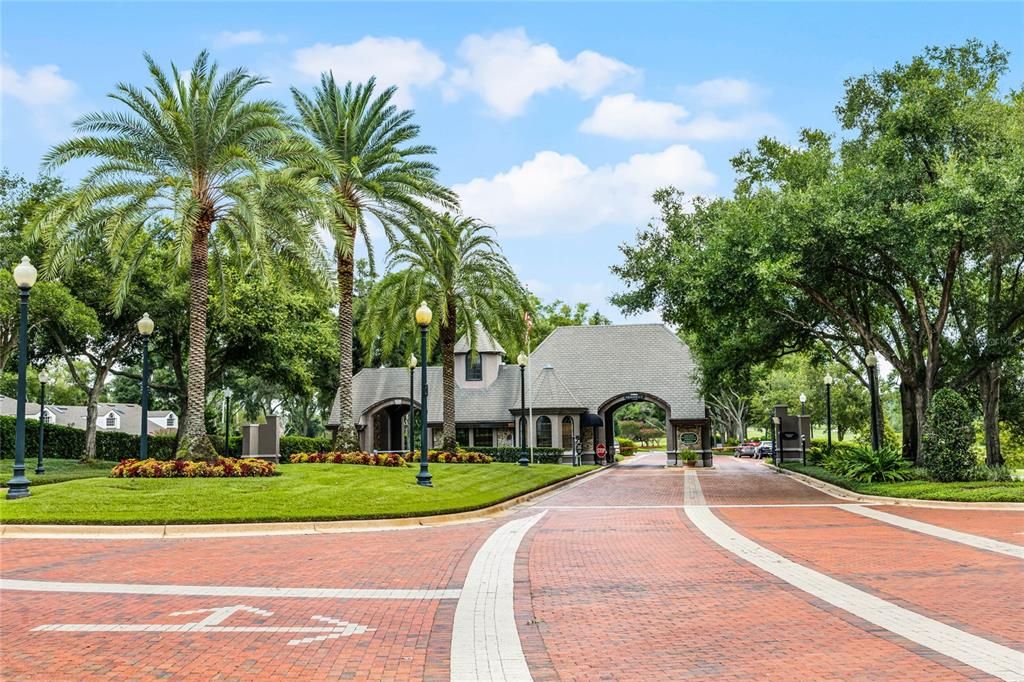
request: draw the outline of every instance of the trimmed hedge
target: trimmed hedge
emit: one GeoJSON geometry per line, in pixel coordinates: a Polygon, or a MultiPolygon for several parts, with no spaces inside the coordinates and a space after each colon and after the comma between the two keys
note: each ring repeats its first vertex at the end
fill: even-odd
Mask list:
{"type": "MultiPolygon", "coordinates": [[[[59,459],[81,459],[85,452],[85,430],[71,427],[47,424],[45,428],[44,457],[59,459]]],[[[97,430],[96,459],[116,462],[139,454],[139,436],[125,433],[97,430]]],[[[169,460],[175,457],[175,437],[167,435],[151,435],[148,439],[148,454],[152,459],[169,460]]],[[[16,423],[16,417],[0,416],[0,458],[13,458],[16,423]]],[[[26,457],[35,457],[38,450],[39,421],[27,419],[26,438],[26,457]]]]}
{"type": "MultiPolygon", "coordinates": [[[[510,463],[517,462],[522,454],[523,450],[517,447],[474,447],[473,451],[490,456],[495,462],[510,463]]],[[[543,464],[560,464],[564,451],[560,448],[534,447],[533,452],[535,462],[543,464]]],[[[526,448],[527,457],[530,449],[526,448]]]]}
{"type": "Polygon", "coordinates": [[[637,445],[633,440],[622,437],[617,437],[616,439],[619,453],[624,456],[628,456],[635,455],[637,450],[637,445]]]}
{"type": "MultiPolygon", "coordinates": [[[[807,463],[817,465],[824,461],[828,454],[828,443],[827,439],[816,438],[809,441],[807,453],[807,463]]],[[[863,446],[852,442],[838,441],[834,439],[832,445],[832,449],[833,453],[840,453],[843,455],[851,456],[863,446]]]]}

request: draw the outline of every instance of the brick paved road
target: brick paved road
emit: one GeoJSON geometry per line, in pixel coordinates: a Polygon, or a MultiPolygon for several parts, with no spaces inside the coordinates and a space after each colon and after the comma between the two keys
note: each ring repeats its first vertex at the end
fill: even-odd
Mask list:
{"type": "Polygon", "coordinates": [[[689,679],[868,680],[1024,679],[1024,630],[1019,608],[1024,562],[999,547],[1024,546],[1024,512],[875,507],[890,514],[986,539],[972,546],[849,512],[839,500],[752,462],[719,457],[714,470],[663,469],[663,455],[648,455],[555,492],[493,520],[442,527],[317,535],[155,540],[0,540],[0,675],[4,680],[187,679],[261,679],[447,680],[452,677],[452,641],[457,641],[458,679],[669,680],[689,679]],[[757,556],[777,557],[759,566],[757,556]]]}

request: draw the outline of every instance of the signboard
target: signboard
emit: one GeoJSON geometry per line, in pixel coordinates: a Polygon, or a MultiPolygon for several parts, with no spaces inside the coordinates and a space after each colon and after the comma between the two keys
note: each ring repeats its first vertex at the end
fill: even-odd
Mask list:
{"type": "Polygon", "coordinates": [[[598,458],[603,458],[606,454],[606,446],[600,442],[596,447],[596,454],[598,458]]]}
{"type": "Polygon", "coordinates": [[[690,445],[696,444],[698,441],[698,434],[691,432],[685,432],[681,434],[681,441],[683,444],[690,445]]]}
{"type": "Polygon", "coordinates": [[[794,440],[798,439],[801,435],[797,432],[789,431],[785,431],[781,433],[782,440],[794,440]]]}

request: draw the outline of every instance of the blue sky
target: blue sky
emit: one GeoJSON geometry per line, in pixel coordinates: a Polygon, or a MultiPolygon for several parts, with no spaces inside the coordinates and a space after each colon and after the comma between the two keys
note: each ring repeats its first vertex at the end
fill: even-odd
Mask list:
{"type": "MultiPolygon", "coordinates": [[[[845,78],[909,59],[927,45],[957,43],[971,37],[1000,43],[1014,52],[1008,84],[1021,87],[1024,55],[1024,3],[621,4],[247,3],[57,3],[5,1],[2,6],[2,164],[19,173],[35,176],[45,149],[69,134],[71,121],[82,113],[110,106],[103,97],[117,81],[145,82],[142,52],[186,66],[200,49],[209,48],[224,66],[244,65],[272,80],[262,94],[288,101],[288,85],[309,89],[321,69],[332,68],[338,77],[362,80],[372,74],[399,87],[403,104],[415,108],[425,141],[437,147],[442,180],[460,191],[466,211],[495,225],[506,253],[522,279],[542,298],[589,302],[616,320],[623,319],[606,298],[622,286],[608,270],[619,258],[617,247],[653,216],[650,192],[670,183],[693,193],[726,194],[732,185],[729,157],[767,133],[791,141],[802,126],[837,130],[833,113],[845,78]]],[[[65,175],[72,181],[81,168],[70,168],[65,175]]]]}

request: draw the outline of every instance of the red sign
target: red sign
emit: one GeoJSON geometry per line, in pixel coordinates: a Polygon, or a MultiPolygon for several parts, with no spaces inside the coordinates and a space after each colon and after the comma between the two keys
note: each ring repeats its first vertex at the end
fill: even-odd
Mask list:
{"type": "Polygon", "coordinates": [[[606,448],[604,444],[600,443],[596,447],[596,454],[598,458],[604,458],[606,454],[606,448]]]}

